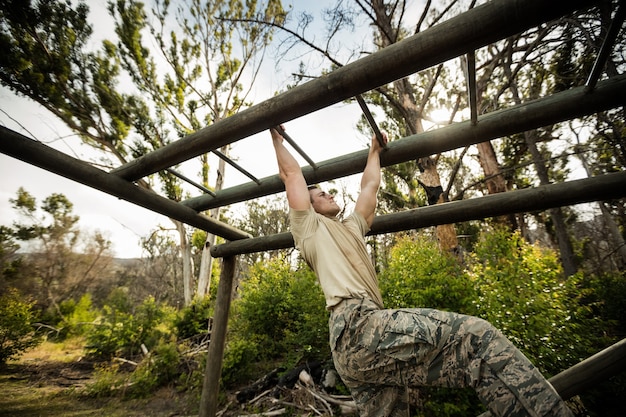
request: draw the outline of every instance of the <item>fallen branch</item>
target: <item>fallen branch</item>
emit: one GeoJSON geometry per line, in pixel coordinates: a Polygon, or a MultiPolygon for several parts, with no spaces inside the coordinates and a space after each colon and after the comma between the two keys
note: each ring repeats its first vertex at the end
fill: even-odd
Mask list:
{"type": "Polygon", "coordinates": [[[281,415],[288,413],[286,408],[282,408],[273,411],[263,412],[264,413],[250,414],[246,414],[240,415],[237,417],[269,417],[281,415]]]}
{"type": "Polygon", "coordinates": [[[138,363],[133,361],[118,357],[114,357],[113,360],[116,361],[129,364],[135,366],[135,367],[138,366],[138,363]]]}

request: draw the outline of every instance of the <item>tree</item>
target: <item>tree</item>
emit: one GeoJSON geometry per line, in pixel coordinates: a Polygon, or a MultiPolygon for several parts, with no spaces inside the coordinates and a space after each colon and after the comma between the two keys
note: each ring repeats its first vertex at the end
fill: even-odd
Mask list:
{"type": "Polygon", "coordinates": [[[0,296],[0,365],[5,365],[8,360],[20,354],[24,351],[39,344],[41,340],[35,333],[31,324],[37,319],[33,307],[34,303],[24,300],[15,289],[9,289],[0,296]]]}
{"type": "MultiPolygon", "coordinates": [[[[262,62],[264,48],[271,38],[271,29],[257,25],[228,25],[221,17],[262,16],[263,20],[280,21],[286,15],[279,0],[270,0],[263,2],[221,1],[203,2],[198,0],[182,3],[172,21],[169,1],[156,1],[151,12],[154,19],[149,19],[143,3],[130,0],[121,0],[109,3],[109,11],[113,17],[117,41],[105,40],[99,50],[91,50],[88,44],[92,31],[87,18],[89,9],[84,2],[74,8],[67,2],[39,1],[35,3],[6,0],[6,5],[0,13],[0,44],[5,52],[0,59],[0,82],[18,95],[29,97],[57,116],[64,123],[80,135],[84,142],[104,152],[99,163],[111,167],[124,163],[238,111],[248,105],[246,85],[251,86],[262,62]]],[[[183,265],[183,278],[186,302],[191,302],[193,277],[188,231],[180,222],[173,221],[179,236],[183,265]]],[[[185,196],[179,179],[169,171],[158,173],[160,184],[168,198],[179,200],[185,196]]],[[[202,181],[207,184],[209,170],[207,156],[201,156],[202,181]]],[[[156,184],[153,177],[137,181],[140,186],[150,189],[156,184]]]]}
{"type": "MultiPolygon", "coordinates": [[[[246,212],[242,219],[236,220],[235,224],[237,228],[247,232],[254,236],[267,236],[281,233],[288,232],[289,218],[289,208],[285,196],[276,196],[271,198],[267,198],[263,200],[251,201],[246,204],[246,212]]],[[[281,253],[288,255],[293,251],[292,249],[285,252],[280,250],[242,255],[242,259],[245,259],[244,264],[252,265],[264,260],[269,260],[277,257],[281,253]]]]}
{"type": "MultiPolygon", "coordinates": [[[[600,20],[596,10],[579,12],[485,47],[469,55],[475,56],[477,109],[478,114],[531,100],[557,88],[565,89],[584,82],[612,15],[612,2],[606,1],[600,7],[600,20]]],[[[393,210],[457,198],[465,198],[471,194],[504,192],[516,186],[537,185],[564,178],[567,174],[568,158],[551,158],[553,127],[538,131],[534,140],[528,132],[524,144],[509,145],[516,137],[481,143],[467,148],[386,168],[381,196],[385,210],[393,210]],[[523,171],[516,163],[529,151],[534,155],[535,171],[529,177],[519,180],[513,176],[523,171]],[[477,171],[472,169],[465,155],[475,156],[483,175],[477,178],[477,171]],[[507,152],[515,152],[515,157],[506,161],[514,165],[500,164],[507,152]],[[550,161],[563,163],[542,169],[546,155],[550,161]],[[442,184],[441,178],[447,179],[447,185],[442,184]]],[[[422,10],[405,1],[391,2],[371,0],[353,2],[338,2],[324,13],[328,31],[324,42],[314,43],[305,32],[312,16],[305,15],[297,23],[297,29],[284,28],[294,39],[329,60],[331,68],[341,65],[340,56],[353,57],[370,49],[383,48],[453,15],[474,7],[475,1],[451,1],[444,4],[427,2],[422,10]],[[346,33],[366,21],[372,29],[371,46],[361,37],[355,47],[342,55],[336,45],[345,44],[346,33]]],[[[385,121],[380,124],[394,136],[405,136],[423,131],[427,125],[435,122],[434,110],[448,109],[448,119],[437,124],[451,123],[468,110],[466,70],[468,58],[462,57],[380,87],[363,96],[385,114],[385,121]]],[[[549,229],[554,225],[556,239],[559,243],[566,274],[572,274],[576,268],[563,214],[554,209],[546,220],[549,229]]],[[[454,230],[446,226],[438,229],[437,234],[443,247],[451,248],[456,245],[454,230]]],[[[607,73],[616,74],[624,57],[615,53],[607,66],[607,73]]],[[[520,215],[518,221],[512,215],[497,220],[515,227],[526,227],[524,216],[520,215]]]]}
{"type": "Polygon", "coordinates": [[[52,194],[43,201],[39,207],[35,198],[22,188],[20,188],[15,199],[10,200],[14,208],[20,215],[20,221],[13,225],[15,239],[28,243],[29,253],[23,272],[22,280],[28,282],[20,284],[36,297],[42,310],[52,309],[54,313],[63,316],[59,304],[64,301],[79,298],[105,276],[110,269],[110,242],[97,232],[82,241],[83,235],[77,225],[79,218],[72,213],[73,205],[63,194],[52,194]]]}
{"type": "Polygon", "coordinates": [[[22,259],[17,253],[20,247],[15,238],[15,232],[11,227],[4,225],[0,225],[0,290],[5,291],[7,287],[15,287],[15,279],[19,272],[20,267],[22,263],[22,259]]]}

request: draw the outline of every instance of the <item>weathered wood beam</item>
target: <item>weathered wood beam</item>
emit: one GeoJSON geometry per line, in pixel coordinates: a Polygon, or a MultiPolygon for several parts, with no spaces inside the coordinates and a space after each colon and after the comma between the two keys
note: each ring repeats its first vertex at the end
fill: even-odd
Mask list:
{"type": "MultiPolygon", "coordinates": [[[[488,218],[507,214],[534,211],[589,202],[626,197],[626,171],[589,178],[490,195],[476,198],[439,204],[375,217],[369,235],[389,233],[458,222],[488,218]]],[[[293,247],[293,239],[290,232],[232,242],[214,246],[211,250],[211,256],[219,257],[293,247]]]]}
{"type": "Polygon", "coordinates": [[[107,193],[143,207],[230,240],[249,238],[250,235],[227,224],[198,213],[193,209],[130,183],[114,175],[105,172],[90,165],[4,127],[0,126],[0,152],[33,165],[107,193]]]}
{"type": "Polygon", "coordinates": [[[228,318],[232,295],[236,264],[236,257],[227,257],[223,259],[217,296],[210,341],[207,355],[207,359],[200,402],[199,417],[214,417],[217,412],[220,379],[224,353],[228,318]]]}
{"type": "Polygon", "coordinates": [[[476,70],[475,51],[472,51],[467,54],[467,85],[470,108],[470,119],[472,125],[476,125],[478,117],[477,100],[477,93],[476,70]]]}
{"type": "MultiPolygon", "coordinates": [[[[581,394],[599,384],[606,381],[613,376],[618,375],[626,369],[626,339],[622,339],[621,341],[605,349],[552,377],[548,380],[558,393],[562,399],[567,400],[576,395],[581,394]]],[[[491,417],[490,412],[485,412],[477,417],[491,417]]]]}
{"type": "Polygon", "coordinates": [[[617,6],[617,10],[608,30],[590,74],[585,85],[588,90],[592,90],[595,86],[602,72],[603,72],[615,41],[623,25],[626,15],[626,3],[622,0],[617,6]]]}
{"type": "Polygon", "coordinates": [[[550,382],[563,399],[568,399],[576,395],[580,394],[618,374],[626,370],[626,339],[622,339],[621,341],[601,351],[579,363],[549,379],[550,382]]]}
{"type": "Polygon", "coordinates": [[[186,137],[110,171],[123,178],[132,181],[265,130],[271,127],[307,114],[456,57],[577,10],[594,4],[595,0],[552,0],[549,7],[545,7],[545,0],[498,0],[488,2],[430,28],[426,30],[338,69],[329,74],[317,78],[227,118],[221,120],[186,137]]]}
{"type": "MultiPolygon", "coordinates": [[[[626,94],[626,75],[621,75],[598,83],[593,92],[587,93],[584,86],[565,91],[543,98],[502,110],[479,116],[477,125],[472,125],[471,121],[457,123],[435,130],[392,141],[381,155],[381,166],[387,166],[465,146],[548,125],[624,105],[626,94]]],[[[262,178],[260,184],[250,182],[218,191],[214,197],[203,195],[182,202],[198,211],[235,203],[283,191],[284,186],[278,175],[262,178]]],[[[318,183],[362,172],[366,162],[368,153],[367,149],[317,163],[317,169],[303,167],[303,173],[308,183],[318,183]]],[[[271,146],[268,133],[267,146],[271,146]]]]}

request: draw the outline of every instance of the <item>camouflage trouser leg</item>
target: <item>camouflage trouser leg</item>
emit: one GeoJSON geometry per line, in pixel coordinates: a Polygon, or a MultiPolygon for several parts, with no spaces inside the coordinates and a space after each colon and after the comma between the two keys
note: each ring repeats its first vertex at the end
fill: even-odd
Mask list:
{"type": "Polygon", "coordinates": [[[572,414],[553,388],[527,359],[496,329],[487,322],[479,318],[429,309],[380,310],[373,302],[366,300],[345,300],[330,315],[330,342],[336,368],[352,394],[362,416],[406,416],[408,410],[406,402],[406,387],[434,386],[457,387],[473,387],[483,402],[494,416],[548,416],[571,417],[572,414]]]}

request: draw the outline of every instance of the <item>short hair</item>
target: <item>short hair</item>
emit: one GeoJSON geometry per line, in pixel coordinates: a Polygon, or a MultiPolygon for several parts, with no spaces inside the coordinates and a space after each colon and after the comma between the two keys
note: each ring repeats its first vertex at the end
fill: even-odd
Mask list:
{"type": "MultiPolygon", "coordinates": [[[[307,188],[308,191],[319,189],[319,186],[316,184],[312,185],[308,185],[307,188]]],[[[310,198],[310,202],[313,203],[313,197],[311,194],[310,198]]]]}

